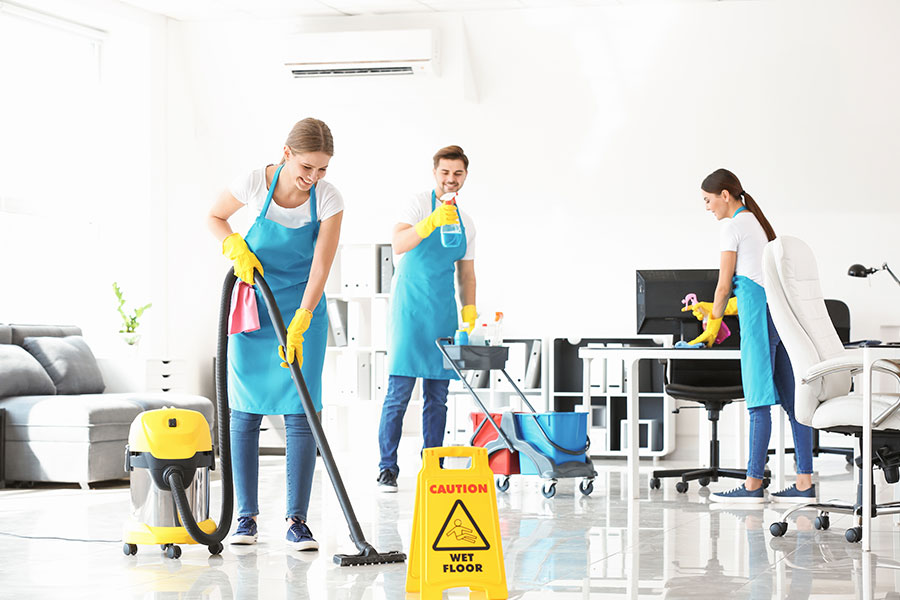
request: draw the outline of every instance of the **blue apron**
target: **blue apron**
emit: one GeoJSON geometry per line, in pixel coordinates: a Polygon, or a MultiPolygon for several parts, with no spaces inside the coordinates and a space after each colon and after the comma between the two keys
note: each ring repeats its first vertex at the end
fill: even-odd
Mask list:
{"type": "MultiPolygon", "coordinates": [[[[748,277],[737,275],[732,280],[734,293],[737,298],[740,333],[741,371],[745,400],[747,408],[773,405],[780,402],[774,381],[774,354],[772,350],[766,294],[764,288],[748,277]]],[[[733,214],[732,219],[747,208],[742,207],[733,214]]]]}
{"type": "MultiPolygon", "coordinates": [[[[455,263],[464,257],[467,247],[465,229],[460,214],[460,223],[462,230],[462,244],[453,248],[444,248],[440,240],[439,232],[435,231],[406,254],[399,263],[392,285],[391,314],[391,332],[388,352],[389,374],[443,380],[458,379],[452,370],[444,368],[442,355],[435,345],[435,340],[444,337],[453,337],[458,325],[454,283],[455,263]]],[[[431,209],[435,210],[436,198],[432,190],[431,209]]]]}
{"type": "MultiPolygon", "coordinates": [[[[228,344],[228,391],[230,408],[256,414],[295,414],[304,412],[289,369],[281,368],[278,353],[278,342],[261,293],[255,288],[260,330],[229,335],[228,344]]],[[[287,227],[266,218],[282,165],[275,172],[262,210],[245,237],[246,243],[262,264],[266,281],[287,324],[300,306],[311,268],[319,226],[316,203],[315,187],[311,188],[309,197],[311,220],[309,224],[296,228],[287,227]]],[[[324,361],[328,322],[324,293],[314,310],[309,329],[304,333],[302,373],[317,411],[321,410],[321,378],[324,361]]]]}

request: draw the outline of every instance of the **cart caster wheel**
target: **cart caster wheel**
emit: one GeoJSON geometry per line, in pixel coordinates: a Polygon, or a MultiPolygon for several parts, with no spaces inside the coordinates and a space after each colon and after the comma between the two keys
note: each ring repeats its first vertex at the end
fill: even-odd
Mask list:
{"type": "Polygon", "coordinates": [[[169,545],[170,544],[160,544],[159,546],[161,550],[165,552],[168,549],[169,545]]]}
{"type": "Polygon", "coordinates": [[[176,545],[169,545],[166,550],[165,554],[167,558],[176,559],[180,558],[182,552],[180,547],[176,545]]]}
{"type": "Polygon", "coordinates": [[[508,477],[504,477],[496,479],[496,485],[497,489],[501,492],[505,492],[508,490],[510,483],[508,477]]]}
{"type": "Polygon", "coordinates": [[[767,489],[769,486],[771,481],[769,478],[765,478],[764,480],[763,478],[762,487],[763,489],[767,489]]]}
{"type": "Polygon", "coordinates": [[[659,478],[654,477],[649,480],[649,488],[652,489],[660,489],[661,485],[661,482],[659,478]]]}
{"type": "Polygon", "coordinates": [[[846,530],[845,534],[845,538],[848,542],[855,543],[860,542],[862,538],[862,528],[858,526],[846,530]]]}
{"type": "Polygon", "coordinates": [[[775,522],[770,525],[770,533],[775,537],[781,537],[785,535],[789,525],[785,522],[775,522]]]}
{"type": "Polygon", "coordinates": [[[686,493],[689,487],[688,483],[683,481],[680,481],[676,483],[675,488],[678,493],[686,493]]]}
{"type": "Polygon", "coordinates": [[[208,549],[211,555],[215,556],[220,554],[224,549],[223,543],[217,543],[212,545],[208,546],[208,549]]]}
{"type": "Polygon", "coordinates": [[[710,481],[711,481],[709,477],[704,477],[699,479],[698,478],[698,483],[701,487],[705,487],[709,485],[710,481]]]}
{"type": "Polygon", "coordinates": [[[593,481],[589,480],[584,480],[579,483],[579,490],[583,495],[587,496],[591,494],[593,490],[593,481]]]}
{"type": "Polygon", "coordinates": [[[819,515],[814,521],[814,525],[815,529],[820,530],[828,530],[830,526],[830,519],[828,515],[819,515]]]}
{"type": "Polygon", "coordinates": [[[555,482],[548,484],[544,484],[541,491],[543,496],[548,499],[553,497],[556,493],[556,483],[555,482]]]}
{"type": "Polygon", "coordinates": [[[852,465],[854,461],[854,457],[851,455],[845,455],[845,458],[846,464],[851,465],[852,465]]]}
{"type": "Polygon", "coordinates": [[[123,553],[127,556],[135,555],[138,549],[137,546],[138,545],[126,543],[123,546],[123,553]]]}

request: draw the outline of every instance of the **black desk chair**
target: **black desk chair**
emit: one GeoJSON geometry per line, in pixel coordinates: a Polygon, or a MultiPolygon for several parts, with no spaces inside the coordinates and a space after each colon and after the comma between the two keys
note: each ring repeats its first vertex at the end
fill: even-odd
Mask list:
{"type": "MultiPolygon", "coordinates": [[[[850,343],[850,314],[848,306],[841,300],[826,299],[825,303],[828,314],[838,334],[841,343],[846,344],[850,343]]],[[[838,447],[821,447],[819,441],[819,430],[813,428],[813,457],[817,457],[821,454],[831,454],[844,456],[847,464],[852,464],[854,459],[854,448],[838,447]]],[[[786,448],[785,453],[791,454],[795,452],[794,448],[786,448]]],[[[768,455],[776,454],[776,449],[768,449],[768,455]]]]}
{"type": "MultiPolygon", "coordinates": [[[[729,469],[720,467],[720,443],[718,439],[718,424],[720,413],[725,406],[744,397],[741,381],[740,360],[717,360],[679,359],[669,361],[669,372],[665,389],[666,394],[677,400],[687,400],[698,403],[698,407],[684,406],[675,409],[675,413],[686,408],[706,408],[711,430],[711,436],[709,452],[709,467],[657,470],[653,471],[649,484],[651,489],[659,489],[661,485],[660,479],[673,477],[680,478],[675,487],[680,494],[688,490],[689,482],[695,480],[704,487],[720,478],[745,479],[746,469],[729,469]]],[[[766,469],[762,486],[767,487],[770,480],[770,472],[766,469]]],[[[734,347],[740,343],[729,338],[723,346],[734,347]]],[[[736,333],[736,318],[734,326],[728,321],[729,328],[736,333]]]]}

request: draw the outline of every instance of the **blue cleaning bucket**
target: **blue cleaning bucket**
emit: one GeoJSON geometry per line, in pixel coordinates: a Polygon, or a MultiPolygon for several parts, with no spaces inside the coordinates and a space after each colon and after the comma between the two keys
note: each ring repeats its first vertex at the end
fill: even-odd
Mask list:
{"type": "MultiPolygon", "coordinates": [[[[575,461],[584,462],[584,450],[587,443],[587,413],[579,412],[553,412],[549,413],[515,413],[515,419],[520,439],[527,441],[556,464],[575,461]],[[578,454],[570,454],[556,448],[547,440],[548,436],[554,444],[578,454]]],[[[520,473],[525,474],[540,474],[535,463],[523,453],[519,453],[520,463],[520,473]]]]}

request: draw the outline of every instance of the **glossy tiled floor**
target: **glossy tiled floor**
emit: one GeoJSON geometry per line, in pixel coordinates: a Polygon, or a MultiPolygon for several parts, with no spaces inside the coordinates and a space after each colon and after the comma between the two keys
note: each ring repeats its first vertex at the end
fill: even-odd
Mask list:
{"type": "MultiPolygon", "coordinates": [[[[900,598],[900,528],[891,516],[874,520],[873,553],[864,556],[859,546],[845,542],[842,533],[851,524],[848,516],[832,515],[830,531],[816,531],[811,525],[815,514],[799,516],[784,538],[772,539],[767,526],[778,514],[775,508],[740,510],[714,508],[694,483],[686,495],[675,493],[671,479],[659,490],[648,492],[645,464],[641,501],[629,502],[623,490],[623,462],[597,462],[599,475],[592,497],[581,497],[570,480],[561,480],[556,498],[544,500],[536,478],[513,477],[509,492],[497,496],[510,598],[900,598]]],[[[250,547],[227,547],[222,556],[210,557],[204,546],[185,546],[181,560],[166,560],[156,546],[142,546],[136,556],[124,557],[118,539],[130,502],[127,484],[105,485],[87,492],[67,486],[0,490],[0,598],[210,598],[361,599],[404,598],[406,564],[341,569],[332,563],[333,553],[354,551],[339,507],[324,471],[317,471],[309,523],[323,548],[314,554],[291,552],[283,545],[284,474],[282,457],[262,458],[260,544],[250,547]],[[59,540],[50,537],[90,539],[95,542],[59,540]]],[[[374,486],[374,460],[345,455],[337,457],[365,535],[380,550],[409,549],[416,463],[404,464],[398,494],[378,495],[374,486]]],[[[822,497],[848,497],[855,492],[851,476],[841,457],[820,457],[816,462],[822,497]]],[[[880,500],[891,499],[895,491],[886,485],[878,488],[880,500]]],[[[445,598],[468,598],[465,590],[451,590],[445,598]]],[[[713,483],[714,491],[730,483],[713,483]]],[[[213,514],[218,515],[218,500],[214,500],[213,514]]]]}

